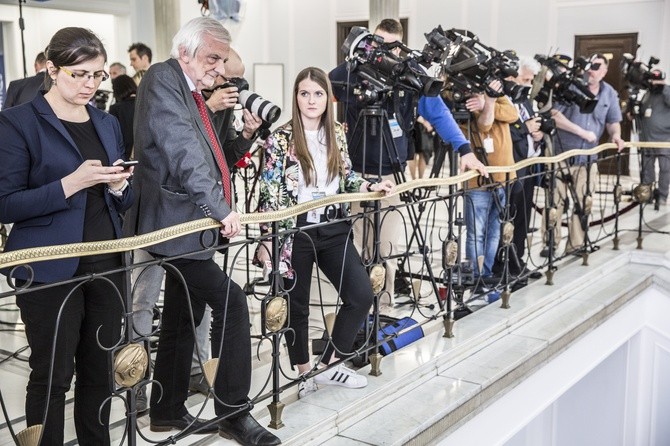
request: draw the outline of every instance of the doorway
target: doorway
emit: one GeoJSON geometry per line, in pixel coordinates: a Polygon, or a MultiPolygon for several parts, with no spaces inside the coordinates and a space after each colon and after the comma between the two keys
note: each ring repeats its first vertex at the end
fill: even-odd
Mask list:
{"type": "MultiPolygon", "coordinates": [[[[635,54],[637,49],[638,33],[626,33],[624,34],[582,35],[575,36],[575,57],[583,56],[587,58],[595,53],[604,54],[608,59],[608,70],[605,80],[619,93],[619,101],[625,114],[625,106],[628,98],[622,73],[620,69],[623,53],[635,54]]],[[[603,174],[616,174],[616,160],[612,158],[604,160],[598,162],[599,172],[603,174]]],[[[624,114],[621,124],[621,136],[624,141],[630,141],[631,131],[631,124],[624,114]]],[[[625,149],[621,167],[623,175],[629,175],[629,150],[625,149]]],[[[603,152],[601,156],[610,156],[616,153],[615,148],[603,152]]],[[[605,143],[609,140],[607,132],[604,132],[599,143],[605,143]]]]}

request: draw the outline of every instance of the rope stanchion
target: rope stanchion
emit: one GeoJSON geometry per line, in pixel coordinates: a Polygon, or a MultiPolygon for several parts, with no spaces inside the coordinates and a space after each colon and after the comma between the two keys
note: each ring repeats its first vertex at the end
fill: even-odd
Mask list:
{"type": "MultiPolygon", "coordinates": [[[[27,263],[102,254],[124,252],[142,248],[197,232],[219,228],[221,223],[209,217],[172,226],[142,235],[106,241],[80,243],[23,249],[0,254],[0,268],[7,268],[27,263]]],[[[239,221],[244,225],[267,223],[287,219],[312,210],[336,204],[380,199],[384,196],[382,192],[360,193],[339,194],[303,203],[293,207],[276,211],[262,213],[242,214],[239,221]]],[[[547,164],[556,163],[578,155],[595,155],[606,150],[616,148],[614,143],[605,143],[591,149],[573,149],[556,156],[530,158],[508,166],[491,166],[487,168],[489,173],[503,173],[514,172],[522,168],[538,164],[547,164]]],[[[419,188],[445,187],[462,183],[480,175],[475,171],[469,171],[449,178],[436,178],[416,179],[397,185],[392,195],[398,195],[419,188]]],[[[670,142],[627,142],[624,147],[635,147],[651,149],[670,148],[670,142]]]]}

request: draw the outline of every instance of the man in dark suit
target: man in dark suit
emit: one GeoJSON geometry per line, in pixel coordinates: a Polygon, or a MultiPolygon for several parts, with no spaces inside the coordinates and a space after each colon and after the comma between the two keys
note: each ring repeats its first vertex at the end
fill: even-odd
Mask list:
{"type": "MultiPolygon", "coordinates": [[[[243,153],[224,153],[214,132],[201,90],[212,86],[216,77],[225,75],[224,63],[229,53],[230,34],[217,20],[199,16],[186,23],[174,37],[170,60],[151,66],[140,84],[136,105],[135,138],[136,155],[140,163],[135,179],[139,194],[136,209],[127,216],[126,224],[136,223],[136,233],[144,233],[209,216],[222,223],[222,237],[234,237],[241,231],[240,220],[231,203],[230,167],[243,153]]],[[[191,312],[196,326],[200,324],[206,304],[211,307],[213,319],[211,330],[212,355],[220,360],[214,386],[216,415],[228,417],[218,423],[219,434],[245,444],[273,446],[280,443],[279,439],[260,426],[249,413],[251,405],[248,399],[251,375],[251,349],[248,308],[245,294],[213,260],[214,250],[202,250],[202,234],[192,234],[148,247],[150,253],[158,257],[177,256],[194,253],[167,263],[163,315],[154,378],[163,388],[153,385],[150,409],[152,431],[185,430],[201,433],[213,432],[211,428],[189,414],[184,404],[187,397],[194,341],[191,312]]]]}
{"type": "MultiPolygon", "coordinates": [[[[524,256],[531,212],[534,187],[536,179],[532,177],[524,178],[532,173],[531,167],[527,167],[517,171],[517,181],[513,186],[510,201],[514,218],[514,231],[513,240],[514,250],[510,252],[509,271],[511,275],[516,276],[522,273],[525,267],[524,256]]],[[[540,129],[540,118],[535,116],[531,100],[527,97],[514,105],[518,112],[519,119],[510,125],[510,132],[512,140],[514,163],[519,162],[525,159],[540,155],[543,142],[544,134],[540,129]]],[[[508,79],[519,85],[530,87],[535,75],[539,72],[540,66],[538,62],[531,58],[520,58],[517,76],[508,79]]],[[[498,257],[493,270],[497,273],[502,271],[502,265],[498,257]]]]}
{"type": "Polygon", "coordinates": [[[45,83],[47,79],[45,75],[46,67],[46,58],[44,52],[40,52],[37,56],[35,60],[34,66],[36,74],[33,76],[13,81],[9,84],[6,94],[6,98],[2,108],[4,110],[8,108],[28,102],[32,100],[40,90],[46,90],[45,83]]]}

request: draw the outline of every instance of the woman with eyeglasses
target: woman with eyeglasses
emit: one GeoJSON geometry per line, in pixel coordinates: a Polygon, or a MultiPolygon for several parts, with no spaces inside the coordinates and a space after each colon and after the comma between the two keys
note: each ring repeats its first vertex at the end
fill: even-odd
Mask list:
{"type": "MultiPolygon", "coordinates": [[[[46,50],[48,75],[52,81],[51,89],[42,92],[31,102],[0,112],[0,221],[14,224],[7,241],[5,252],[27,248],[114,239],[121,236],[121,213],[130,207],[134,196],[128,182],[133,170],[114,165],[123,160],[124,147],[120,127],[116,118],[87,104],[108,74],[104,71],[106,52],[99,38],[89,30],[80,28],[64,28],[55,33],[46,50]]],[[[124,290],[122,273],[108,274],[104,272],[122,267],[122,255],[117,253],[40,262],[1,271],[15,280],[17,285],[31,291],[16,296],[31,352],[29,362],[31,368],[25,405],[27,426],[43,424],[41,445],[62,445],[64,441],[65,394],[69,389],[75,371],[74,421],[79,444],[109,445],[109,402],[102,404],[111,392],[109,378],[112,369],[108,353],[103,347],[110,348],[119,342],[124,309],[118,293],[124,290]],[[101,274],[106,278],[59,285],[54,283],[92,274],[101,274]]]]}

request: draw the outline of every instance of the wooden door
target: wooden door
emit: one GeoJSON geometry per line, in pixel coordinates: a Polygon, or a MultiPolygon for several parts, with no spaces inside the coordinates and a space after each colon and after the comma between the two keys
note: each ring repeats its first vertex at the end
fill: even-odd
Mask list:
{"type": "MultiPolygon", "coordinates": [[[[575,36],[575,56],[589,57],[593,54],[598,53],[605,55],[609,61],[607,74],[605,79],[619,94],[620,102],[623,111],[627,96],[626,87],[620,67],[623,53],[636,54],[638,33],[621,34],[589,35],[575,36]]],[[[616,162],[612,159],[599,161],[598,165],[600,173],[611,174],[616,174],[616,162]]],[[[626,141],[630,141],[631,127],[630,122],[625,115],[621,123],[622,131],[622,138],[626,141]]],[[[626,150],[626,154],[622,159],[622,175],[629,175],[629,157],[626,150]]],[[[605,130],[601,138],[601,143],[608,142],[608,135],[605,130]]],[[[616,150],[609,150],[604,152],[603,156],[614,154],[616,150]]]]}

